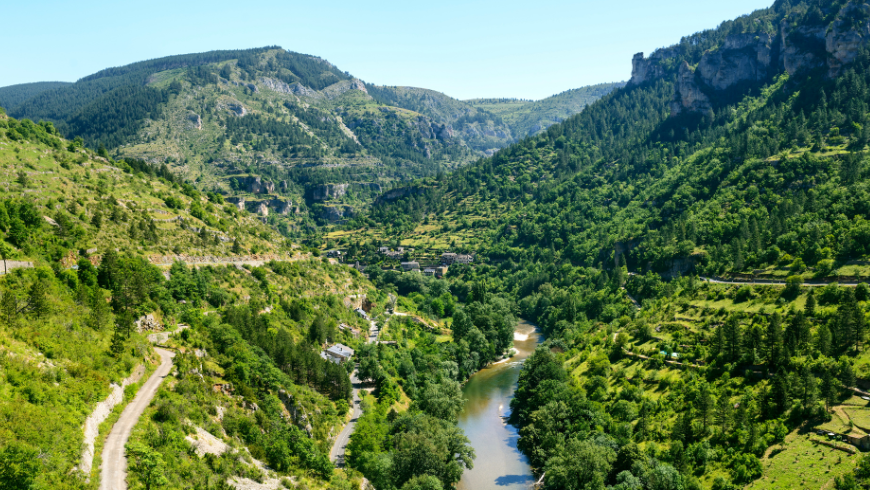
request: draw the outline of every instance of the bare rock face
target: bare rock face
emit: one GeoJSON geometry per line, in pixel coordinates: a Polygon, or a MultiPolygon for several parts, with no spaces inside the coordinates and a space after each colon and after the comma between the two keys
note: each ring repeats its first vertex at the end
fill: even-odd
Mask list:
{"type": "Polygon", "coordinates": [[[850,2],[841,9],[835,21],[827,33],[825,40],[825,47],[828,54],[829,77],[834,77],[840,74],[842,66],[852,62],[857,56],[860,49],[870,38],[870,5],[850,2]]]}
{"type": "Polygon", "coordinates": [[[322,201],[330,199],[337,199],[345,196],[350,185],[348,184],[321,184],[323,185],[318,185],[312,188],[310,192],[311,199],[317,201],[322,201]]]}
{"type": "Polygon", "coordinates": [[[365,85],[361,80],[357,79],[353,79],[351,82],[350,87],[351,90],[359,90],[363,92],[368,93],[365,85]]]}
{"type": "Polygon", "coordinates": [[[273,193],[275,189],[275,184],[264,180],[257,176],[250,176],[246,177],[235,177],[239,183],[240,187],[248,192],[256,194],[264,194],[273,193]]]}
{"type": "Polygon", "coordinates": [[[265,202],[262,202],[257,205],[256,210],[256,214],[265,217],[269,215],[269,208],[265,202]]]}
{"type": "Polygon", "coordinates": [[[239,117],[243,117],[248,113],[244,106],[239,103],[230,103],[227,107],[232,113],[239,117]]]}
{"type": "Polygon", "coordinates": [[[446,140],[454,137],[454,131],[451,125],[442,125],[438,130],[437,135],[438,139],[446,140]]]}
{"type": "Polygon", "coordinates": [[[227,197],[226,201],[236,206],[236,208],[240,211],[241,211],[245,210],[246,200],[242,197],[227,197]]]}
{"type": "Polygon", "coordinates": [[[289,188],[288,181],[286,180],[281,180],[279,184],[279,190],[282,192],[286,192],[289,188]]]}
{"type": "Polygon", "coordinates": [[[672,117],[682,113],[692,112],[707,113],[712,110],[709,98],[701,90],[695,79],[695,72],[684,60],[680,67],[673,98],[670,104],[671,113],[672,117]]]}
{"type": "Polygon", "coordinates": [[[825,26],[800,26],[792,28],[788,23],[786,18],[781,22],[781,34],[782,42],[781,53],[782,65],[790,76],[803,70],[822,66],[825,60],[825,26]]]}
{"type": "Polygon", "coordinates": [[[698,71],[703,81],[708,85],[718,90],[723,90],[737,83],[744,81],[755,81],[764,79],[767,74],[771,61],[771,47],[772,39],[770,35],[765,33],[757,34],[747,33],[728,36],[720,49],[706,52],[702,57],[698,66],[698,71]]]}
{"type": "Polygon", "coordinates": [[[346,218],[350,218],[354,216],[354,208],[351,206],[324,206],[320,214],[321,218],[325,219],[331,222],[337,222],[346,218]]]}
{"type": "Polygon", "coordinates": [[[663,77],[665,73],[665,68],[662,62],[678,57],[678,48],[667,48],[657,50],[651,54],[649,58],[644,58],[643,52],[635,54],[632,60],[632,76],[627,85],[639,85],[646,82],[663,77]]]}
{"type": "Polygon", "coordinates": [[[312,89],[309,88],[297,82],[297,83],[293,84],[291,88],[294,95],[300,96],[304,96],[313,97],[318,95],[318,93],[312,89]]]}
{"type": "Polygon", "coordinates": [[[200,130],[202,129],[202,120],[199,114],[191,114],[187,117],[195,129],[200,130]]]}
{"type": "Polygon", "coordinates": [[[279,199],[273,199],[268,202],[268,206],[276,213],[282,215],[288,215],[292,210],[292,202],[279,199]]]}

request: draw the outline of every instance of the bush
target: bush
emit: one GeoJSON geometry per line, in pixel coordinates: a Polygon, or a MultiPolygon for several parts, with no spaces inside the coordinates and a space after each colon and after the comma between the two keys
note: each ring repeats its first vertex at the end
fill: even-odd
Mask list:
{"type": "Polygon", "coordinates": [[[747,301],[753,299],[756,295],[753,287],[747,285],[739,288],[734,297],[734,302],[739,303],[747,301]]]}

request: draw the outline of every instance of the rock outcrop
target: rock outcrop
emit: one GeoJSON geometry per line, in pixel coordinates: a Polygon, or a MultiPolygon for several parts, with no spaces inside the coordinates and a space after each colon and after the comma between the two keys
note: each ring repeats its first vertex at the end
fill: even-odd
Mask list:
{"type": "Polygon", "coordinates": [[[236,208],[240,211],[241,211],[245,210],[246,200],[242,197],[227,197],[226,201],[236,206],[236,208]]]}
{"type": "Polygon", "coordinates": [[[320,96],[319,93],[297,82],[292,84],[289,84],[282,81],[266,77],[264,77],[259,79],[260,84],[264,87],[276,92],[295,95],[297,96],[316,97],[320,96]]]}
{"type": "Polygon", "coordinates": [[[671,114],[673,116],[683,113],[690,112],[707,113],[712,110],[709,98],[701,90],[696,80],[695,71],[690,67],[686,61],[683,61],[680,67],[677,81],[675,85],[675,92],[670,104],[671,114]]]}
{"type": "Polygon", "coordinates": [[[767,77],[771,61],[771,49],[772,39],[770,35],[765,33],[755,34],[747,33],[728,36],[720,49],[706,52],[702,57],[697,70],[704,83],[717,90],[723,90],[743,81],[759,81],[767,77]]]}
{"type": "Polygon", "coordinates": [[[290,214],[294,209],[291,201],[277,198],[262,201],[256,200],[247,200],[242,197],[233,196],[226,198],[226,201],[232,204],[241,211],[248,210],[249,212],[263,216],[268,216],[270,211],[278,214],[285,215],[290,214]]]}
{"type": "Polygon", "coordinates": [[[370,191],[379,194],[382,190],[380,184],[374,183],[358,183],[346,184],[322,184],[311,187],[308,191],[308,198],[315,201],[324,201],[332,199],[339,199],[347,194],[348,190],[354,189],[370,191]]]}
{"type": "Polygon", "coordinates": [[[227,106],[228,110],[237,116],[242,117],[246,115],[247,111],[244,106],[240,103],[229,103],[227,106]]]}
{"type": "Polygon", "coordinates": [[[632,75],[628,85],[639,85],[649,81],[664,77],[666,68],[664,63],[668,60],[675,59],[679,54],[679,48],[674,47],[656,50],[651,54],[649,58],[644,58],[643,53],[638,53],[633,56],[632,63],[632,75]]]}
{"type": "Polygon", "coordinates": [[[365,83],[358,79],[354,79],[350,80],[344,80],[333,84],[323,89],[322,92],[327,97],[331,99],[339,96],[351,90],[358,90],[366,94],[368,94],[365,83]]]}
{"type": "Polygon", "coordinates": [[[828,54],[828,60],[829,76],[834,77],[839,75],[843,66],[854,61],[863,45],[870,39],[870,5],[850,2],[841,9],[836,19],[827,33],[825,39],[825,47],[828,54]]]}
{"type": "Polygon", "coordinates": [[[199,114],[190,114],[189,116],[188,114],[188,119],[192,125],[195,129],[200,130],[202,129],[202,120],[199,114]]]}
{"type": "Polygon", "coordinates": [[[320,217],[331,222],[337,222],[354,216],[354,208],[351,206],[344,205],[342,206],[324,206],[320,213],[320,217]]]}
{"type": "Polygon", "coordinates": [[[781,63],[786,72],[791,75],[804,70],[822,66],[825,61],[825,26],[801,26],[791,27],[786,18],[781,23],[781,63]]]}
{"type": "Polygon", "coordinates": [[[311,188],[309,195],[312,200],[321,201],[332,199],[339,199],[345,195],[350,185],[348,184],[322,184],[311,188]]]}
{"type": "Polygon", "coordinates": [[[241,190],[256,194],[262,194],[273,193],[275,190],[275,184],[269,181],[266,181],[257,176],[249,176],[245,177],[233,177],[238,183],[241,190]]]}

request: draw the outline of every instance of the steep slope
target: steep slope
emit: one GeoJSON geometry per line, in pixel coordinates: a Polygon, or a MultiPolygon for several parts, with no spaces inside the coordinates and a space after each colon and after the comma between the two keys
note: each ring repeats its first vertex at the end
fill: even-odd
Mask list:
{"type": "MultiPolygon", "coordinates": [[[[680,44],[632,59],[632,80],[568,120],[442,179],[426,179],[385,196],[366,218],[349,222],[351,259],[374,264],[384,260],[375,247],[383,243],[415,247],[411,257],[434,258],[447,248],[476,252],[473,266],[452,266],[448,276],[461,280],[485,278],[488,288],[513,297],[522,316],[538,323],[551,343],[526,361],[512,412],[521,429],[520,447],[544,475],[544,488],[611,485],[622,488],[702,488],[766,488],[848,488],[851,480],[866,484],[866,472],[851,470],[863,458],[851,456],[866,434],[854,424],[868,413],[854,390],[870,381],[870,363],[865,350],[870,271],[867,226],[867,108],[870,101],[870,6],[844,2],[784,2],[682,39],[680,44]],[[697,276],[728,276],[747,285],[707,283],[697,276]],[[825,475],[805,472],[825,460],[825,475]],[[751,285],[754,278],[763,278],[773,285],[751,285]],[[829,285],[819,288],[802,286],[806,281],[829,285]],[[841,288],[837,280],[860,284],[841,288]]],[[[342,239],[346,231],[326,237],[342,239]]]]}

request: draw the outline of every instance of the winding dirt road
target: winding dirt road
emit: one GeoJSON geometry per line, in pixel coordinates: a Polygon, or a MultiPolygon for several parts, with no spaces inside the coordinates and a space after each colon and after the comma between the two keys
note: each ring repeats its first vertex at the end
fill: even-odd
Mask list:
{"type": "Polygon", "coordinates": [[[126,475],[127,462],[125,455],[125,446],[139,418],[151,402],[164,378],[170,374],[174,352],[156,347],[154,350],[161,356],[161,364],[140,389],[135,397],[125,408],[120,417],[113,427],[107,438],[102,451],[102,458],[100,490],[127,490],[126,475]]]}

